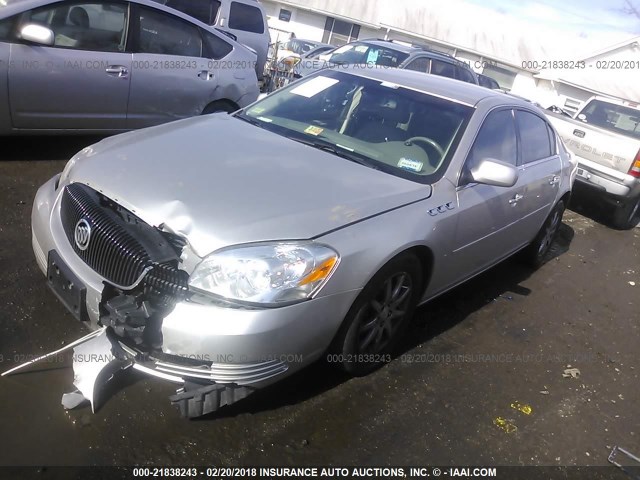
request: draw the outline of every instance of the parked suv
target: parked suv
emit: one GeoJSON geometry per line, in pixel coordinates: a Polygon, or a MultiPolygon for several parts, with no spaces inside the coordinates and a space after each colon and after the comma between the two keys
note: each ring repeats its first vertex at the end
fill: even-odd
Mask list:
{"type": "Polygon", "coordinates": [[[336,65],[355,64],[364,64],[407,69],[451,78],[478,85],[478,77],[467,64],[445,53],[437,51],[423,45],[408,45],[391,40],[370,39],[353,42],[340,47],[325,55],[320,55],[318,60],[301,61],[296,70],[297,76],[302,77],[316,70],[336,65]]]}
{"type": "Polygon", "coordinates": [[[264,67],[270,42],[270,36],[265,12],[261,3],[255,0],[155,0],[161,3],[187,14],[209,25],[214,26],[225,33],[232,35],[234,39],[255,51],[257,55],[256,73],[260,81],[262,79],[264,67]]]}

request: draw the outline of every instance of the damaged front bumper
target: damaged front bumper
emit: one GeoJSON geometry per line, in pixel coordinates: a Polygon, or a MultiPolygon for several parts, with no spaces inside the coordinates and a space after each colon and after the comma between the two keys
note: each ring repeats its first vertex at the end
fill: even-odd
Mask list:
{"type": "MultiPolygon", "coordinates": [[[[69,277],[82,286],[81,292],[63,300],[68,309],[93,330],[108,327],[111,351],[118,362],[116,370],[136,370],[175,384],[179,390],[171,399],[186,417],[199,416],[239,400],[257,389],[267,386],[317,360],[327,348],[358,292],[352,291],[314,299],[303,303],[270,309],[246,309],[226,307],[218,304],[180,298],[157,319],[142,301],[136,312],[128,292],[113,294],[114,286],[85,263],[76,253],[70,243],[61,221],[61,198],[58,177],[54,177],[37,191],[32,212],[32,244],[38,265],[45,274],[51,269],[50,260],[55,257],[69,277]],[[139,318],[144,322],[154,321],[157,334],[150,342],[139,344],[124,335],[118,319],[139,318]]],[[[99,353],[107,346],[102,335],[82,345],[99,353]]],[[[110,366],[105,372],[107,380],[115,375],[110,366]]],[[[86,389],[90,397],[95,395],[86,389]]],[[[88,399],[95,405],[95,399],[88,399]]]]}
{"type": "Polygon", "coordinates": [[[170,397],[171,402],[178,407],[182,416],[191,418],[217,411],[222,406],[230,405],[254,392],[255,388],[247,385],[226,381],[222,383],[215,381],[226,374],[228,378],[239,379],[243,381],[264,379],[286,372],[287,366],[282,362],[273,361],[258,365],[244,365],[236,367],[237,373],[220,371],[206,365],[181,366],[160,361],[152,357],[122,343],[110,327],[105,327],[96,335],[92,335],[74,349],[73,362],[75,391],[62,395],[62,405],[67,409],[73,409],[88,401],[94,413],[105,400],[104,395],[106,385],[122,372],[131,369],[180,385],[175,394],[170,397]]]}

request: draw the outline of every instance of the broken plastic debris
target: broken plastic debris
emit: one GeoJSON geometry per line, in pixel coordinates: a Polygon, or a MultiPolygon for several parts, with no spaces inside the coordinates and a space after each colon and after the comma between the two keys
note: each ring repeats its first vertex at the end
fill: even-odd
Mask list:
{"type": "Polygon", "coordinates": [[[629,285],[634,286],[637,284],[633,281],[629,281],[629,283],[628,281],[629,285]]]}
{"type": "Polygon", "coordinates": [[[100,395],[103,388],[113,377],[116,372],[132,366],[133,360],[124,360],[114,355],[113,346],[108,334],[109,330],[105,328],[93,338],[74,348],[73,366],[74,374],[74,384],[78,390],[90,403],[94,414],[99,405],[100,395]]]}
{"type": "Polygon", "coordinates": [[[81,392],[77,390],[69,393],[63,394],[61,403],[66,410],[74,409],[86,402],[87,400],[81,392]]]}
{"type": "Polygon", "coordinates": [[[578,378],[580,375],[580,370],[577,368],[566,368],[563,373],[563,377],[568,378],[578,378]]]}

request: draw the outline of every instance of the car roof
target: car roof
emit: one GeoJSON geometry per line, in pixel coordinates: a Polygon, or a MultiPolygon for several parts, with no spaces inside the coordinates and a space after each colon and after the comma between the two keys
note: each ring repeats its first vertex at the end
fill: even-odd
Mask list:
{"type": "MultiPolygon", "coordinates": [[[[387,82],[468,105],[473,106],[484,100],[491,100],[500,103],[532,109],[530,103],[510,95],[473,84],[437,75],[431,75],[410,70],[376,66],[362,65],[341,65],[330,68],[339,71],[343,71],[383,82],[387,82]]],[[[315,74],[322,75],[322,69],[315,74]]]]}

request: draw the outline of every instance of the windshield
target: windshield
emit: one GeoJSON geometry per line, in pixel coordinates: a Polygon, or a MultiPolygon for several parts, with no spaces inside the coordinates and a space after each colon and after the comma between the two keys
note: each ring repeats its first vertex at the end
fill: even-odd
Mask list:
{"type": "Polygon", "coordinates": [[[371,64],[390,67],[397,67],[410,55],[393,49],[370,44],[356,42],[335,49],[328,59],[329,62],[339,64],[371,64]]]}
{"type": "Polygon", "coordinates": [[[640,139],[640,130],[639,126],[640,120],[640,110],[596,100],[592,100],[582,112],[586,117],[586,123],[637,139],[640,139]]]}
{"type": "Polygon", "coordinates": [[[263,128],[349,159],[389,173],[423,183],[431,183],[443,174],[473,109],[467,106],[396,85],[341,71],[325,70],[321,74],[315,75],[276,92],[239,113],[240,117],[263,128]]]}

